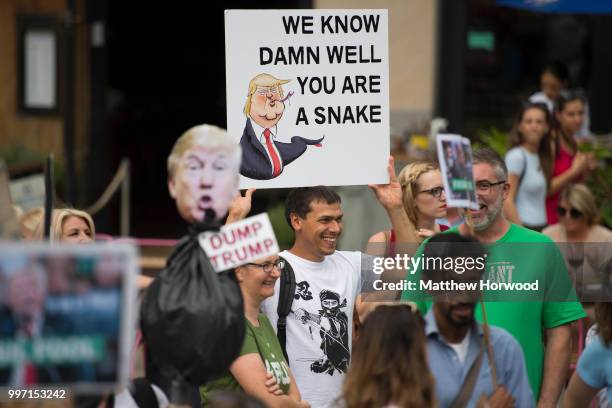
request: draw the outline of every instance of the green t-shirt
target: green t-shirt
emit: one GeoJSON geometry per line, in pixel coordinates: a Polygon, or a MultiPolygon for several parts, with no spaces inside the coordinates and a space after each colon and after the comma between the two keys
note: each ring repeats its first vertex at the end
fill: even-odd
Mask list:
{"type": "MultiPolygon", "coordinates": [[[[290,385],[289,369],[283,354],[282,350],[275,333],[268,319],[265,315],[260,313],[258,316],[259,327],[253,326],[245,317],[246,327],[245,337],[240,352],[240,356],[253,353],[259,354],[266,367],[267,371],[272,373],[284,394],[288,393],[290,385]]],[[[217,391],[241,391],[242,389],[236,379],[228,372],[225,376],[201,386],[200,391],[202,406],[206,406],[209,401],[212,394],[217,391]]]]}
{"type": "MultiPolygon", "coordinates": [[[[496,282],[520,282],[531,283],[539,280],[539,297],[534,301],[527,301],[528,295],[510,292],[501,295],[502,301],[486,301],[485,306],[489,325],[503,328],[512,334],[522,347],[531,388],[537,401],[541,387],[544,359],[543,328],[553,328],[580,319],[586,315],[576,296],[564,261],[558,248],[551,239],[541,234],[512,223],[506,234],[494,244],[487,245],[488,251],[484,280],[496,282]],[[553,300],[541,301],[545,297],[553,300]]],[[[405,291],[401,294],[404,300],[422,300],[417,302],[422,313],[426,312],[431,305],[431,301],[423,301],[423,292],[405,291]]],[[[406,280],[417,282],[421,280],[421,271],[419,267],[413,275],[408,274],[406,280]]],[[[482,322],[481,308],[476,307],[476,318],[482,322]]],[[[458,226],[445,231],[445,233],[458,233],[458,226]]],[[[415,257],[422,256],[424,242],[419,248],[415,257]]],[[[490,296],[485,290],[483,294],[487,300],[495,299],[495,295],[490,296]]]]}

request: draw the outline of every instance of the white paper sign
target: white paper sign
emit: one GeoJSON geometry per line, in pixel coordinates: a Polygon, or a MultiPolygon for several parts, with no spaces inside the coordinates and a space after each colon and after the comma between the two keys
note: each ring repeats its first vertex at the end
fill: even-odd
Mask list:
{"type": "Polygon", "coordinates": [[[219,272],[245,264],[254,260],[264,258],[279,253],[279,247],[267,213],[263,213],[222,227],[218,233],[206,232],[200,234],[199,239],[200,245],[208,256],[215,271],[219,272]]]}
{"type": "Polygon", "coordinates": [[[387,10],[321,10],[228,10],[225,14],[227,111],[227,132],[240,143],[243,151],[240,188],[277,188],[319,185],[357,185],[388,182],[387,164],[389,153],[388,21],[387,10]]]}
{"type": "Polygon", "coordinates": [[[478,203],[475,192],[475,187],[472,168],[473,164],[472,157],[471,143],[469,139],[456,134],[438,134],[436,140],[438,157],[440,165],[446,197],[448,207],[453,207],[470,208],[476,210],[480,209],[478,203]]]}

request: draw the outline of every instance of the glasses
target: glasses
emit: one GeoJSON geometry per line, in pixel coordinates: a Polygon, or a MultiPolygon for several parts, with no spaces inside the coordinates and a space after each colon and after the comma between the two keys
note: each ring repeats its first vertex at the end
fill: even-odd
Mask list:
{"type": "Polygon", "coordinates": [[[436,198],[439,198],[444,190],[444,188],[439,186],[430,189],[419,191],[418,194],[422,193],[426,193],[436,198]]]}
{"type": "Polygon", "coordinates": [[[498,182],[491,182],[484,180],[486,181],[480,181],[476,183],[476,187],[479,193],[484,194],[488,194],[491,190],[492,187],[499,185],[505,184],[507,180],[503,180],[498,182]]]}
{"type": "Polygon", "coordinates": [[[252,263],[247,263],[246,265],[257,267],[261,268],[264,272],[269,273],[271,273],[274,267],[276,267],[280,270],[284,269],[285,264],[285,260],[281,259],[279,259],[274,262],[267,262],[262,264],[252,263]]]}
{"type": "Polygon", "coordinates": [[[568,212],[569,212],[570,217],[573,219],[578,219],[582,217],[583,216],[582,212],[574,208],[569,209],[569,210],[563,207],[559,206],[557,208],[557,212],[560,218],[561,218],[565,217],[568,212]]]}

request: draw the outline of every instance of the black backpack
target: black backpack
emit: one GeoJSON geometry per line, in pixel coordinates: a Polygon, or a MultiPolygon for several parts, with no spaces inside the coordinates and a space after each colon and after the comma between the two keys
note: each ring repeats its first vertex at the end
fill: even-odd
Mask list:
{"type": "Polygon", "coordinates": [[[289,365],[289,360],[286,349],[286,319],[291,310],[291,308],[294,298],[296,286],[295,275],[293,269],[288,261],[282,257],[280,258],[286,263],[281,272],[279,294],[279,299],[277,309],[278,318],[277,323],[277,335],[284,357],[289,365]]]}

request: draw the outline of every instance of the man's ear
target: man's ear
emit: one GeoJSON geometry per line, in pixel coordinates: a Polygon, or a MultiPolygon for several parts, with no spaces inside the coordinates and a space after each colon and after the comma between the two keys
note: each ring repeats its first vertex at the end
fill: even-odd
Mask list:
{"type": "Polygon", "coordinates": [[[169,178],[171,179],[168,179],[168,188],[170,196],[174,199],[176,199],[176,184],[174,180],[174,179],[169,178]]]}
{"type": "Polygon", "coordinates": [[[291,224],[292,227],[294,231],[298,231],[301,230],[302,224],[302,219],[295,213],[291,213],[289,216],[291,224]]]}

